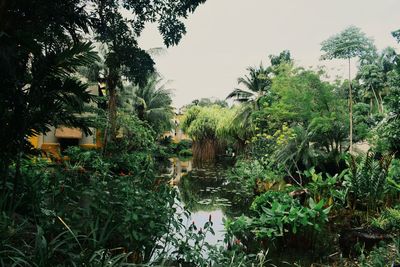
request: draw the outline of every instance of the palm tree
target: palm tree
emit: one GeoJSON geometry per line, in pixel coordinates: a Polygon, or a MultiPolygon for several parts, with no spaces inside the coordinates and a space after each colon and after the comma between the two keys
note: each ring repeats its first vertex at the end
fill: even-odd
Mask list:
{"type": "Polygon", "coordinates": [[[271,86],[271,80],[269,77],[270,72],[270,68],[264,68],[262,64],[257,68],[251,67],[248,68],[249,74],[244,77],[238,78],[238,85],[245,85],[246,89],[235,88],[227,97],[227,99],[234,98],[234,100],[243,103],[250,102],[258,108],[259,108],[258,103],[261,97],[263,97],[269,90],[271,86]]]}
{"type": "Polygon", "coordinates": [[[132,96],[130,100],[126,101],[128,105],[128,109],[135,111],[140,120],[147,121],[158,134],[162,134],[165,131],[170,130],[172,126],[173,113],[172,100],[172,94],[171,90],[166,88],[166,83],[159,85],[163,81],[158,74],[153,74],[148,79],[146,83],[142,86],[136,86],[127,88],[129,94],[132,96]]]}
{"type": "Polygon", "coordinates": [[[361,66],[360,71],[358,75],[364,86],[364,95],[370,99],[370,108],[372,113],[373,103],[372,99],[374,98],[377,104],[378,109],[379,113],[383,113],[383,108],[382,101],[381,92],[384,86],[384,75],[382,71],[378,65],[374,64],[369,64],[361,66]]]}
{"type": "Polygon", "coordinates": [[[387,80],[388,74],[393,70],[396,65],[397,52],[393,48],[389,47],[381,51],[380,55],[375,56],[368,64],[363,64],[360,69],[358,76],[365,88],[364,93],[370,100],[371,113],[372,111],[372,104],[374,98],[376,101],[379,113],[383,113],[383,105],[382,94],[387,86],[387,80]]]}
{"type": "MultiPolygon", "coordinates": [[[[77,43],[58,51],[49,51],[46,55],[39,50],[32,54],[30,64],[25,73],[18,76],[18,86],[6,86],[0,94],[0,125],[4,125],[0,132],[0,175],[3,175],[3,190],[7,182],[8,176],[8,170],[12,162],[15,161],[14,186],[13,200],[14,202],[21,175],[21,162],[23,154],[33,152],[28,137],[48,132],[50,126],[66,125],[81,128],[86,133],[90,132],[87,118],[81,116],[86,111],[85,104],[89,103],[93,97],[87,90],[87,85],[75,76],[80,67],[91,64],[98,59],[97,54],[90,43],[77,43]]],[[[13,77],[8,73],[2,71],[3,77],[13,77]]]]}
{"type": "Polygon", "coordinates": [[[233,99],[238,102],[243,104],[242,105],[235,119],[235,122],[242,127],[246,129],[251,129],[251,114],[255,111],[259,110],[261,105],[260,100],[269,93],[271,86],[272,82],[270,78],[271,69],[260,64],[259,67],[248,67],[249,74],[244,77],[238,79],[238,85],[244,85],[245,89],[235,88],[227,97],[227,99],[233,99]]]}

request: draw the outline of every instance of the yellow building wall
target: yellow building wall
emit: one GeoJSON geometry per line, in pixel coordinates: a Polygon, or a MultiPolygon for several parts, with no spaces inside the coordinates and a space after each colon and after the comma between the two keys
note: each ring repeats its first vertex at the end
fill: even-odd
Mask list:
{"type": "MultiPolygon", "coordinates": [[[[43,156],[47,156],[50,155],[58,159],[62,158],[61,157],[60,150],[60,145],[57,141],[57,139],[52,138],[54,139],[46,140],[44,138],[42,133],[41,135],[33,136],[28,137],[29,142],[31,143],[34,148],[39,149],[43,152],[43,156]],[[40,140],[44,140],[41,143],[40,140]]],[[[97,149],[102,147],[103,145],[101,133],[98,129],[96,132],[95,138],[93,138],[94,143],[87,143],[79,144],[80,147],[84,149],[97,149]]],[[[53,132],[49,134],[53,135],[53,132]]]]}
{"type": "Polygon", "coordinates": [[[31,143],[34,148],[39,148],[39,136],[37,135],[33,136],[30,136],[28,139],[30,143],[31,143]]]}
{"type": "Polygon", "coordinates": [[[45,154],[45,156],[47,156],[46,154],[51,154],[53,156],[58,159],[60,158],[60,145],[57,143],[44,143],[43,145],[42,143],[41,149],[45,154]]]}

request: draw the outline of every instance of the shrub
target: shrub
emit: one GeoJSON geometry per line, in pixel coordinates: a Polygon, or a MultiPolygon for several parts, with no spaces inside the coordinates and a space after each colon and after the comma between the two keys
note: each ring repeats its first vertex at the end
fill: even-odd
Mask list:
{"type": "Polygon", "coordinates": [[[387,208],[382,212],[380,216],[372,221],[372,225],[388,231],[400,233],[400,206],[398,206],[394,208],[387,208]]]}
{"type": "Polygon", "coordinates": [[[369,151],[365,156],[357,158],[352,155],[348,161],[349,169],[348,181],[350,185],[350,190],[353,194],[355,198],[355,202],[360,204],[365,203],[368,208],[375,208],[384,197],[385,188],[387,187],[387,178],[390,165],[393,157],[390,155],[383,156],[379,161],[374,158],[375,154],[369,151]]]}
{"type": "Polygon", "coordinates": [[[154,175],[151,154],[142,152],[121,153],[118,159],[113,152],[109,157],[104,157],[100,152],[93,150],[82,150],[78,148],[71,148],[67,153],[69,160],[57,163],[51,163],[37,159],[24,160],[21,167],[22,187],[18,194],[12,220],[9,215],[3,214],[0,219],[0,232],[4,234],[0,243],[0,253],[8,255],[1,264],[5,265],[20,264],[25,260],[29,265],[54,266],[64,263],[90,266],[90,258],[100,251],[104,251],[104,256],[114,249],[120,248],[105,258],[113,259],[117,253],[121,261],[136,263],[149,262],[159,241],[172,227],[171,221],[176,220],[174,207],[176,192],[167,185],[167,181],[161,180],[154,175]]]}
{"type": "Polygon", "coordinates": [[[264,192],[269,189],[275,184],[283,181],[283,175],[279,172],[272,170],[266,163],[261,160],[239,160],[236,164],[228,178],[234,181],[241,183],[248,194],[255,192],[260,193],[264,192]]]}
{"type": "Polygon", "coordinates": [[[388,181],[393,194],[396,195],[400,192],[400,160],[396,159],[394,159],[389,169],[388,177],[388,181]]]}
{"type": "Polygon", "coordinates": [[[328,220],[328,215],[331,207],[326,207],[324,199],[316,203],[311,197],[304,207],[298,200],[293,198],[285,192],[279,192],[269,191],[258,197],[254,200],[251,208],[255,213],[250,217],[242,217],[238,222],[234,222],[229,225],[228,230],[232,230],[234,235],[236,231],[251,230],[259,239],[268,238],[273,240],[279,237],[283,237],[292,234],[296,235],[300,232],[304,233],[310,230],[320,231],[322,227],[328,220]],[[237,224],[241,225],[239,228],[237,224]]]}
{"type": "Polygon", "coordinates": [[[378,245],[367,255],[363,251],[356,264],[356,266],[367,267],[376,267],[397,266],[400,262],[400,238],[391,243],[386,244],[382,242],[378,245]]]}
{"type": "Polygon", "coordinates": [[[335,205],[339,207],[345,206],[347,198],[348,188],[345,186],[343,186],[343,181],[344,177],[347,173],[347,169],[340,174],[332,176],[328,174],[316,173],[314,168],[304,172],[305,174],[311,181],[306,186],[312,196],[314,200],[327,199],[329,205],[335,205]]]}

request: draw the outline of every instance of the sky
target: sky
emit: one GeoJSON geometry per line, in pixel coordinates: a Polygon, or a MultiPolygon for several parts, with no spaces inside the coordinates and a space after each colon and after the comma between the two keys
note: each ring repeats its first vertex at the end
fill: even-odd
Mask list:
{"type": "MultiPolygon", "coordinates": [[[[379,50],[389,46],[400,48],[390,33],[400,28],[400,0],[237,0],[207,0],[205,4],[201,5],[185,22],[187,33],[178,45],[167,49],[160,55],[153,56],[157,69],[174,93],[173,102],[174,107],[180,107],[196,99],[211,97],[223,99],[237,86],[237,78],[246,75],[246,67],[259,65],[262,61],[266,66],[269,62],[268,55],[277,54],[284,50],[290,50],[297,65],[305,67],[325,66],[328,73],[332,77],[345,75],[346,63],[339,60],[329,61],[320,61],[321,51],[321,42],[351,25],[360,27],[367,36],[373,38],[379,50]]],[[[139,39],[140,46],[145,49],[163,47],[163,41],[157,30],[157,26],[149,23],[139,39]]]]}

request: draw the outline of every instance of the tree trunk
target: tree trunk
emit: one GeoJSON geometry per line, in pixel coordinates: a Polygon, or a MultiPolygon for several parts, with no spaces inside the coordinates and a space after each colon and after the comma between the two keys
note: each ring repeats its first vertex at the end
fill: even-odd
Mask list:
{"type": "Polygon", "coordinates": [[[117,91],[118,75],[112,74],[111,73],[107,79],[108,101],[108,121],[107,126],[104,133],[105,134],[104,139],[103,150],[103,154],[106,151],[108,142],[112,142],[115,140],[116,134],[116,128],[117,106],[117,91]]]}
{"type": "Polygon", "coordinates": [[[351,60],[349,57],[348,61],[349,65],[349,129],[349,149],[351,155],[353,151],[353,103],[352,94],[351,75],[351,60]]]}
{"type": "Polygon", "coordinates": [[[207,162],[213,162],[215,159],[217,153],[218,147],[217,141],[213,139],[203,139],[205,140],[194,141],[193,144],[192,148],[193,152],[193,158],[194,162],[198,163],[207,162]]]}
{"type": "Polygon", "coordinates": [[[379,100],[375,91],[375,90],[371,84],[371,88],[373,92],[374,96],[375,99],[377,104],[379,114],[380,113],[381,113],[380,101],[379,100]]]}
{"type": "Polygon", "coordinates": [[[370,101],[370,114],[372,117],[373,109],[373,100],[371,96],[370,101]]]}
{"type": "Polygon", "coordinates": [[[380,90],[378,93],[379,101],[380,113],[383,113],[383,102],[380,90]]]}
{"type": "Polygon", "coordinates": [[[116,133],[116,112],[117,114],[116,106],[117,96],[116,92],[116,88],[114,87],[115,88],[110,88],[109,93],[109,101],[108,105],[109,119],[109,140],[112,141],[114,140],[116,133]]]}

